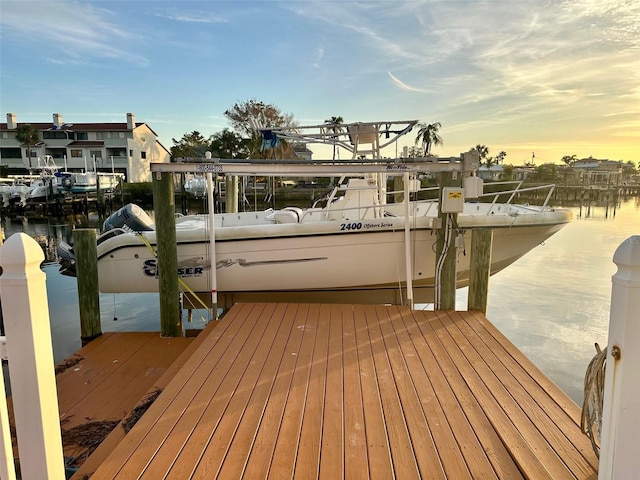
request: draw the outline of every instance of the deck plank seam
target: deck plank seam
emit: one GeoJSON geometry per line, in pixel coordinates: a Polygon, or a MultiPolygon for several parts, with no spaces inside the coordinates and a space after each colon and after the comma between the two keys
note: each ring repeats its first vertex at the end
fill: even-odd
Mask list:
{"type": "MultiPolygon", "coordinates": [[[[288,338],[281,355],[268,393],[264,402],[263,406],[259,419],[256,423],[255,430],[240,477],[244,479],[247,468],[252,455],[261,455],[255,453],[256,443],[260,435],[265,435],[265,426],[263,423],[267,412],[270,408],[279,410],[278,419],[278,427],[275,433],[276,438],[281,427],[287,400],[290,392],[295,370],[297,365],[298,355],[294,355],[290,353],[293,349],[297,354],[300,350],[304,335],[304,329],[300,330],[296,326],[297,312],[305,308],[301,305],[293,305],[295,311],[291,313],[292,317],[291,327],[288,338]],[[286,393],[282,399],[280,408],[275,403],[272,394],[280,379],[287,384],[286,393]],[[291,365],[289,365],[291,356],[295,357],[291,365]],[[290,373],[285,372],[288,365],[290,368],[290,373]],[[300,336],[297,340],[295,336],[300,336]]],[[[271,451],[268,457],[272,457],[275,446],[275,441],[270,447],[271,451]]]]}
{"type": "Polygon", "coordinates": [[[382,407],[385,412],[385,426],[389,431],[390,447],[394,470],[397,474],[399,468],[409,468],[408,462],[405,451],[408,446],[411,452],[412,467],[415,471],[416,478],[419,474],[419,468],[416,461],[416,453],[412,444],[407,422],[398,390],[388,350],[385,344],[383,329],[378,310],[374,308],[366,310],[372,314],[367,319],[368,324],[374,326],[373,331],[377,338],[373,343],[374,359],[377,371],[384,374],[380,376],[381,384],[389,388],[381,388],[382,407]]]}
{"type": "MultiPolygon", "coordinates": [[[[465,426],[469,429],[469,434],[480,446],[496,477],[501,478],[501,473],[507,474],[511,478],[522,474],[521,470],[507,472],[496,448],[495,442],[499,442],[502,454],[512,458],[502,439],[491,425],[490,421],[479,402],[465,381],[463,373],[458,368],[447,346],[441,339],[433,325],[438,319],[436,312],[420,312],[424,321],[416,323],[421,336],[424,340],[426,347],[424,354],[432,357],[443,379],[444,384],[436,391],[439,398],[447,392],[451,395],[465,419],[465,426]]],[[[464,451],[463,447],[468,444],[469,438],[456,433],[455,437],[460,450],[464,451]]],[[[453,426],[452,419],[449,419],[449,423],[453,426]]]]}
{"type": "Polygon", "coordinates": [[[314,347],[314,353],[309,374],[310,383],[307,389],[307,395],[302,417],[300,432],[296,454],[297,461],[294,467],[293,479],[303,474],[303,478],[320,478],[322,431],[324,422],[326,389],[327,356],[330,339],[330,323],[327,318],[327,305],[321,304],[318,313],[318,333],[314,347]],[[311,468],[313,464],[314,475],[304,473],[303,467],[311,468]],[[317,409],[317,418],[310,413],[317,409]],[[323,379],[322,382],[314,382],[318,378],[323,379]],[[304,456],[313,457],[306,460],[304,456]],[[312,447],[315,447],[316,451],[312,452],[312,447]],[[307,448],[302,449],[303,445],[307,448]]]}
{"type": "MultiPolygon", "coordinates": [[[[456,430],[445,412],[452,400],[465,418],[465,422],[469,429],[469,433],[474,434],[469,423],[451,389],[447,385],[449,400],[445,405],[443,397],[448,393],[442,390],[439,395],[431,377],[438,374],[424,363],[422,348],[415,343],[420,339],[427,345],[420,333],[417,320],[408,309],[403,309],[398,312],[399,319],[395,321],[401,322],[401,328],[405,333],[406,337],[405,341],[412,345],[407,353],[407,347],[400,347],[404,358],[414,358],[415,365],[411,367],[407,366],[411,376],[416,395],[419,400],[424,418],[427,423],[433,443],[437,453],[441,459],[441,467],[448,478],[452,475],[459,479],[464,474],[459,470],[462,463],[466,474],[471,479],[470,460],[462,449],[460,440],[456,434],[456,430]],[[452,453],[445,449],[444,441],[438,446],[434,430],[438,431],[439,438],[448,437],[447,443],[454,447],[458,457],[464,462],[455,461],[452,465],[447,466],[445,462],[452,453]],[[433,399],[433,403],[427,406],[435,412],[428,416],[423,398],[425,396],[433,399]],[[418,388],[415,383],[415,378],[422,378],[425,383],[423,387],[418,388]]],[[[439,372],[442,377],[445,377],[430,351],[431,357],[430,361],[439,372]]],[[[478,441],[477,446],[489,463],[486,453],[478,441]]],[[[398,328],[394,326],[396,333],[398,328]]],[[[467,442],[469,437],[465,436],[467,442]]]]}
{"type": "Polygon", "coordinates": [[[344,476],[348,479],[360,474],[362,478],[370,478],[371,474],[369,467],[370,463],[364,416],[364,402],[361,379],[361,370],[356,337],[356,323],[353,305],[343,304],[341,308],[343,321],[342,325],[343,347],[343,361],[345,365],[344,384],[345,396],[344,413],[345,449],[359,439],[362,443],[358,451],[351,451],[349,456],[345,454],[344,476]],[[346,435],[347,431],[357,430],[357,425],[361,425],[361,432],[352,432],[348,439],[346,435]],[[354,391],[350,394],[346,394],[350,390],[354,391]],[[352,474],[352,469],[357,470],[352,474]]]}
{"type": "Polygon", "coordinates": [[[365,430],[367,442],[371,449],[375,442],[373,427],[376,423],[371,421],[372,417],[380,418],[382,425],[380,432],[384,438],[385,450],[387,454],[384,460],[374,455],[369,455],[369,470],[373,475],[377,468],[384,468],[389,470],[389,475],[393,475],[393,458],[391,453],[389,433],[386,428],[386,420],[384,412],[379,379],[377,373],[372,344],[371,331],[366,314],[366,307],[357,304],[354,308],[354,315],[359,318],[364,328],[356,329],[356,343],[358,347],[358,356],[365,364],[361,363],[361,367],[367,375],[362,376],[361,382],[361,387],[364,393],[365,387],[362,382],[366,382],[368,387],[367,394],[373,389],[375,396],[371,397],[367,396],[370,401],[364,404],[365,430]],[[384,466],[381,465],[380,461],[384,461],[384,466]]]}
{"type": "MultiPolygon", "coordinates": [[[[92,361],[89,369],[85,368],[85,370],[82,374],[88,376],[87,381],[93,380],[93,386],[83,392],[75,391],[73,395],[74,403],[69,404],[67,409],[71,409],[85,402],[87,397],[92,395],[100,384],[106,382],[111,378],[120,373],[122,369],[126,368],[129,361],[152,340],[149,334],[135,336],[136,343],[143,341],[135,350],[128,350],[121,347],[118,351],[122,353],[127,353],[126,358],[118,358],[110,362],[116,366],[108,371],[101,370],[99,378],[91,377],[92,373],[93,364],[100,364],[99,360],[92,361]]],[[[114,353],[110,347],[110,343],[118,341],[118,335],[111,335],[94,348],[96,354],[104,355],[109,354],[111,357],[114,353]]],[[[80,369],[85,365],[90,364],[89,360],[83,365],[83,359],[74,370],[80,369]]],[[[60,389],[64,389],[64,377],[60,376],[62,380],[60,389]]],[[[70,377],[69,372],[66,377],[70,377]]],[[[64,396],[61,401],[65,401],[64,396]]],[[[66,372],[62,372],[62,376],[66,372]]]]}
{"type": "Polygon", "coordinates": [[[591,470],[586,470],[582,461],[582,457],[575,447],[559,428],[550,428],[549,423],[553,420],[549,413],[550,409],[545,409],[534,395],[519,382],[515,372],[519,371],[523,368],[519,365],[509,369],[494,351],[486,345],[481,337],[472,329],[460,313],[455,313],[459,320],[451,328],[457,329],[467,341],[471,347],[469,357],[473,356],[484,365],[475,369],[482,378],[487,378],[488,372],[492,373],[494,377],[509,395],[525,416],[529,419],[534,431],[539,432],[546,442],[549,449],[553,450],[559,461],[564,463],[568,470],[572,472],[591,473],[591,470]],[[581,459],[575,458],[577,453],[581,459]]]}
{"type": "MultiPolygon", "coordinates": [[[[475,316],[467,316],[464,320],[469,328],[476,332],[486,349],[486,353],[478,352],[484,358],[492,358],[501,364],[504,372],[512,377],[519,387],[512,390],[527,398],[526,402],[533,402],[537,407],[537,411],[557,427],[557,431],[548,428],[543,432],[540,425],[547,425],[549,422],[536,422],[532,419],[541,433],[547,438],[552,439],[556,438],[561,442],[550,441],[551,444],[562,447],[564,443],[568,442],[571,448],[565,445],[565,455],[558,451],[559,456],[571,470],[575,471],[575,467],[570,467],[567,461],[572,459],[574,450],[579,454],[583,462],[589,465],[589,472],[597,471],[597,460],[589,443],[580,432],[576,432],[576,425],[564,409],[556,402],[554,397],[533,378],[529,371],[507,352],[499,357],[493,353],[496,340],[477,320],[475,316]],[[550,401],[551,405],[540,403],[545,399],[550,401]],[[528,384],[527,379],[533,383],[533,388],[528,384]],[[557,433],[562,434],[563,438],[557,438],[557,433]]],[[[515,399],[521,404],[521,396],[515,399]]],[[[576,467],[582,471],[582,466],[576,467]]],[[[580,461],[575,458],[571,461],[580,461]]]]}
{"type": "MultiPolygon", "coordinates": [[[[295,445],[293,449],[291,461],[291,478],[295,472],[295,468],[297,461],[302,429],[302,424],[307,401],[310,381],[312,362],[314,355],[316,343],[316,335],[313,335],[306,327],[304,332],[306,336],[304,339],[309,339],[313,340],[312,347],[309,351],[304,353],[305,362],[302,362],[308,364],[306,376],[306,380],[303,387],[304,391],[300,393],[301,401],[299,415],[298,413],[296,424],[297,425],[295,439],[295,445]]],[[[277,436],[273,453],[266,473],[265,478],[271,478],[271,473],[277,460],[279,448],[286,448],[280,446],[284,444],[284,437],[277,436]]],[[[317,320],[319,316],[319,305],[311,305],[307,314],[305,325],[309,324],[311,316],[317,320]]],[[[276,478],[281,478],[281,475],[276,472],[276,478]]],[[[291,408],[295,408],[295,403],[292,402],[291,408]]],[[[290,406],[288,401],[285,409],[290,406]]]]}
{"type": "MultiPolygon", "coordinates": [[[[438,312],[430,312],[425,322],[420,322],[419,327],[427,343],[428,349],[437,359],[445,379],[472,429],[473,434],[484,447],[486,452],[488,448],[496,449],[494,442],[499,442],[499,449],[513,461],[519,475],[525,476],[522,462],[515,458],[504,437],[504,432],[500,432],[489,418],[485,408],[470,387],[467,379],[456,363],[456,359],[452,356],[452,352],[439,331],[442,327],[437,328],[433,326],[438,323],[438,312]]],[[[487,455],[498,478],[504,467],[500,463],[498,458],[492,455],[487,455]]],[[[520,432],[516,432],[516,436],[510,440],[517,440],[520,432]]],[[[515,472],[511,472],[511,476],[517,475],[515,472]]]]}
{"type": "MultiPolygon", "coordinates": [[[[549,444],[536,428],[534,424],[500,381],[477,353],[472,345],[460,331],[456,325],[452,323],[443,328],[442,334],[448,336],[448,341],[458,345],[465,361],[458,364],[465,370],[465,380],[476,396],[487,403],[488,417],[494,426],[501,431],[501,425],[506,421],[505,425],[506,431],[518,432],[519,437],[524,441],[526,446],[533,454],[535,459],[551,478],[557,479],[559,475],[566,475],[571,473],[557,456],[556,452],[549,449],[549,444]],[[550,451],[554,455],[549,455],[550,451]]],[[[505,442],[505,445],[510,446],[510,442],[505,442]]],[[[513,450],[515,454],[518,450],[513,450]]]]}
{"type": "Polygon", "coordinates": [[[406,360],[398,333],[392,320],[395,315],[400,315],[398,307],[377,307],[378,319],[382,330],[388,330],[382,336],[393,373],[392,377],[394,381],[400,404],[404,417],[408,435],[411,441],[415,463],[418,471],[423,478],[427,473],[434,474],[427,465],[420,466],[422,458],[415,449],[415,445],[420,445],[423,450],[426,446],[422,443],[427,439],[420,438],[422,427],[427,431],[429,447],[434,453],[438,465],[431,465],[430,468],[438,468],[443,479],[445,476],[445,471],[426,415],[423,409],[414,379],[406,360]],[[420,417],[422,425],[417,427],[412,431],[411,426],[414,422],[408,422],[407,417],[414,419],[416,414],[420,417]],[[403,400],[403,392],[411,395],[403,400]],[[397,368],[393,368],[393,364],[399,364],[397,368]],[[399,383],[405,378],[404,383],[399,383]]]}
{"type": "MultiPolygon", "coordinates": [[[[236,331],[244,327],[250,329],[251,325],[246,321],[241,323],[231,322],[218,326],[221,330],[215,335],[210,335],[211,339],[207,338],[201,348],[186,362],[183,368],[188,374],[183,378],[172,381],[154,403],[137,425],[138,429],[132,429],[118,447],[129,452],[118,470],[111,473],[115,479],[125,466],[130,463],[135,453],[154,431],[158,427],[158,423],[174,403],[179,395],[183,392],[185,387],[194,377],[203,363],[211,351],[223,338],[225,333],[233,327],[236,331]],[[142,432],[140,438],[136,436],[138,431],[142,432]],[[141,429],[144,424],[147,431],[141,429]],[[145,425],[149,421],[149,426],[145,425]]],[[[237,309],[238,315],[246,309],[254,310],[265,306],[248,304],[237,309]]],[[[180,412],[179,419],[184,415],[186,407],[180,412]]]]}
{"type": "Polygon", "coordinates": [[[576,425],[580,424],[579,414],[575,408],[575,402],[543,373],[524,353],[517,349],[501,331],[478,312],[470,312],[476,320],[495,340],[508,354],[517,363],[523,366],[534,382],[538,384],[544,391],[548,393],[573,421],[576,425]]]}
{"type": "MultiPolygon", "coordinates": [[[[205,479],[209,474],[211,470],[216,469],[213,478],[218,478],[225,463],[237,431],[249,404],[251,395],[240,387],[250,371],[253,376],[252,362],[261,348],[265,348],[269,351],[278,337],[279,328],[283,325],[283,318],[277,319],[276,312],[285,307],[281,304],[276,304],[270,315],[269,322],[263,322],[265,326],[264,332],[269,332],[269,325],[279,327],[274,329],[271,337],[263,334],[260,339],[257,348],[249,349],[251,353],[232,391],[227,397],[224,407],[219,415],[218,420],[201,447],[201,452],[193,467],[191,476],[197,475],[198,470],[204,470],[205,479]],[[224,422],[229,418],[229,422],[233,422],[228,412],[234,400],[239,400],[238,396],[239,392],[245,393],[246,398],[235,421],[235,427],[232,423],[228,427],[232,429],[228,443],[220,459],[211,458],[209,454],[213,439],[224,426],[224,422]]],[[[222,382],[217,385],[215,392],[209,398],[188,438],[190,439],[195,429],[200,428],[200,423],[212,405],[213,400],[223,384],[222,382]]],[[[255,389],[260,373],[266,362],[261,362],[260,369],[255,374],[255,380],[248,384],[252,394],[255,389]]],[[[238,351],[238,355],[244,353],[249,340],[252,336],[248,335],[243,341],[242,345],[238,351]]],[[[224,376],[226,378],[230,371],[227,371],[224,376]]],[[[187,448],[185,443],[182,448],[187,448]]]]}

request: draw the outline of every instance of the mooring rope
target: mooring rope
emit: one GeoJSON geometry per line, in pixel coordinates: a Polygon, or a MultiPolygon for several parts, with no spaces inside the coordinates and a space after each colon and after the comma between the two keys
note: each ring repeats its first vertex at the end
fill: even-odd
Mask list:
{"type": "Polygon", "coordinates": [[[601,433],[603,408],[604,387],[606,366],[607,348],[602,351],[596,342],[595,346],[597,353],[588,365],[584,381],[584,396],[581,419],[581,431],[588,436],[590,440],[595,453],[598,458],[600,450],[599,441],[601,433]],[[597,432],[594,432],[594,423],[597,427],[597,432]]]}
{"type": "MultiPolygon", "coordinates": [[[[207,305],[200,299],[190,287],[186,284],[182,278],[178,277],[179,287],[191,294],[194,299],[201,304],[203,309],[208,309],[207,305]]],[[[142,232],[136,232],[136,234],[142,241],[152,254],[157,258],[157,253],[149,241],[142,232]]],[[[215,266],[211,267],[215,269],[215,266]]]]}

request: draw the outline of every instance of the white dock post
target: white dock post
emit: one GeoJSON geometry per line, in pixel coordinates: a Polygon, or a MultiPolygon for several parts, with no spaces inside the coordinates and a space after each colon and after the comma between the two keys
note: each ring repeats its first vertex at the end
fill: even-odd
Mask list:
{"type": "Polygon", "coordinates": [[[23,232],[11,236],[0,249],[0,261],[3,271],[0,281],[11,385],[18,445],[21,456],[21,478],[25,480],[64,480],[65,475],[54,367],[53,353],[44,273],[39,267],[45,256],[37,242],[23,232]]]}
{"type": "Polygon", "coordinates": [[[627,239],[616,249],[613,259],[619,270],[612,276],[612,288],[610,318],[605,378],[599,471],[599,480],[627,479],[636,478],[640,469],[640,458],[637,439],[640,428],[640,243],[640,234],[627,239]]]}
{"type": "MultiPolygon", "coordinates": [[[[0,479],[12,480],[16,480],[15,472],[15,468],[12,444],[12,438],[10,430],[8,411],[4,378],[4,372],[0,366],[0,444],[1,448],[0,453],[0,479]]],[[[7,359],[6,352],[6,337],[0,337],[0,357],[3,360],[7,359]]]]}

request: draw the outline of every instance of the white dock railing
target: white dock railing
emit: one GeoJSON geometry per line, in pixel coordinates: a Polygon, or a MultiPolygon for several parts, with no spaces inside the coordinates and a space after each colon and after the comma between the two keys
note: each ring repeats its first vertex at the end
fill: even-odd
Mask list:
{"type": "MultiPolygon", "coordinates": [[[[42,249],[35,240],[22,232],[10,237],[0,248],[0,264],[2,271],[0,278],[0,292],[6,340],[5,351],[9,362],[10,382],[18,447],[20,454],[20,477],[24,480],[65,480],[65,474],[60,425],[48,304],[45,281],[46,277],[39,266],[45,258],[42,249]]],[[[11,480],[16,478],[4,383],[4,378],[0,378],[0,479],[11,480]]]]}
{"type": "Polygon", "coordinates": [[[640,234],[627,239],[616,249],[613,259],[619,270],[612,276],[612,292],[605,379],[599,472],[599,480],[637,479],[640,471],[640,458],[637,438],[640,431],[640,234]]]}

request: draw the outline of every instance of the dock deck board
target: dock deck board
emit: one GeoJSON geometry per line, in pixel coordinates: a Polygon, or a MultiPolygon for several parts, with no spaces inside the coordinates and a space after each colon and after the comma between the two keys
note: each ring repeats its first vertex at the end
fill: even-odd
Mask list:
{"type": "Polygon", "coordinates": [[[579,431],[579,408],[500,333],[483,315],[476,312],[415,311],[397,306],[246,303],[235,305],[211,332],[206,335],[145,414],[92,475],[92,479],[135,478],[248,478],[397,479],[494,478],[596,479],[598,463],[588,438],[579,431]]]}
{"type": "MultiPolygon", "coordinates": [[[[112,332],[102,334],[56,367],[56,383],[64,454],[70,465],[81,466],[93,451],[95,438],[108,434],[110,429],[128,415],[136,405],[160,378],[177,373],[179,366],[176,360],[192,342],[194,338],[161,338],[159,332],[112,332]]],[[[8,403],[13,431],[13,407],[11,397],[8,403]]],[[[14,455],[20,456],[14,436],[14,455]]]]}

